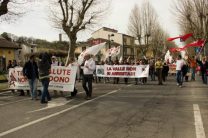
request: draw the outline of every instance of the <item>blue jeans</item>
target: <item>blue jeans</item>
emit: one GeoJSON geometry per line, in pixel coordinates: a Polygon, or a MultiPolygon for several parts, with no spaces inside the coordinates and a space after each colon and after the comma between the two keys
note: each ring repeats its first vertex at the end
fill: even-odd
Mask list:
{"type": "Polygon", "coordinates": [[[41,80],[42,86],[43,88],[42,89],[41,102],[45,102],[47,96],[47,100],[50,101],[51,99],[50,95],[48,91],[49,82],[50,82],[49,78],[44,78],[42,79],[41,80]]]}
{"type": "Polygon", "coordinates": [[[207,77],[206,73],[203,73],[202,75],[204,85],[205,84],[207,84],[207,77]]]}
{"type": "Polygon", "coordinates": [[[29,82],[30,91],[31,95],[32,99],[38,98],[37,97],[37,91],[36,93],[37,85],[37,79],[30,79],[28,80],[29,82]]]}
{"type": "Polygon", "coordinates": [[[183,84],[183,74],[181,70],[177,70],[176,73],[176,79],[178,84],[181,85],[183,84]]]}
{"type": "Polygon", "coordinates": [[[195,80],[195,71],[196,69],[195,68],[191,68],[191,80],[195,80]]]}

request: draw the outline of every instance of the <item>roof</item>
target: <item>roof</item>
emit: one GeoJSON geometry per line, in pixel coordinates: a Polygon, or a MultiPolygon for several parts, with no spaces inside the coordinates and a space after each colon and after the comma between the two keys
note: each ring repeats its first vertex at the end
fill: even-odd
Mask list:
{"type": "Polygon", "coordinates": [[[14,43],[9,41],[2,37],[0,37],[0,48],[4,48],[13,49],[19,49],[21,48],[14,43]]]}
{"type": "Polygon", "coordinates": [[[92,33],[93,34],[98,31],[103,29],[103,30],[114,33],[118,33],[118,30],[106,27],[101,27],[101,28],[97,30],[92,33]]]}

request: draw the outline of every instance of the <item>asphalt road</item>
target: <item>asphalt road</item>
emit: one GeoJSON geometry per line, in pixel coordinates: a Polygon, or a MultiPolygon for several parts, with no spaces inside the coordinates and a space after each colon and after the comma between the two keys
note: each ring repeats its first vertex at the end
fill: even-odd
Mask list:
{"type": "Polygon", "coordinates": [[[193,82],[186,82],[183,88],[177,87],[173,77],[162,86],[156,84],[157,82],[148,81],[147,85],[134,85],[134,80],[131,80],[131,83],[127,85],[123,84],[117,84],[103,83],[93,84],[93,99],[88,101],[84,99],[85,95],[80,83],[77,83],[79,93],[76,98],[68,101],[64,98],[60,96],[53,97],[52,101],[47,104],[42,104],[38,101],[33,101],[27,96],[20,97],[9,92],[0,93],[0,137],[9,138],[206,138],[208,135],[208,85],[201,84],[200,80],[193,82]]]}

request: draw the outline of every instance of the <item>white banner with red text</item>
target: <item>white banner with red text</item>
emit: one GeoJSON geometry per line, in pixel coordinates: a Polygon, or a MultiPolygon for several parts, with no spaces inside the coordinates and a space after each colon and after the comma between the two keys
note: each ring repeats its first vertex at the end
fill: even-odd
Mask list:
{"type": "Polygon", "coordinates": [[[139,78],[148,77],[149,75],[149,65],[100,65],[96,66],[96,76],[99,77],[111,77],[128,78],[139,78]]]}
{"type": "MultiPolygon", "coordinates": [[[[68,91],[73,91],[74,89],[75,82],[77,69],[77,66],[71,66],[67,67],[59,66],[52,66],[50,73],[50,77],[49,90],[68,91]]],[[[9,73],[8,79],[9,89],[24,90],[30,90],[28,80],[24,77],[22,71],[22,67],[17,67],[15,68],[10,68],[9,73]]],[[[42,89],[41,83],[39,82],[38,81],[37,89],[40,90],[42,89]]]]}

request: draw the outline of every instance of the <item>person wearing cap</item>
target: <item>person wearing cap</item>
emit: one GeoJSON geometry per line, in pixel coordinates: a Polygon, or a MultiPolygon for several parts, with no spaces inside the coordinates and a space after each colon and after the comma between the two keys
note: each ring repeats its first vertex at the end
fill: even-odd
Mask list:
{"type": "Polygon", "coordinates": [[[88,54],[84,56],[85,60],[83,71],[83,78],[82,85],[86,93],[86,99],[89,100],[91,99],[92,95],[92,87],[93,73],[96,67],[95,64],[95,62],[92,57],[88,54]],[[87,86],[88,83],[88,88],[87,86]]]}

